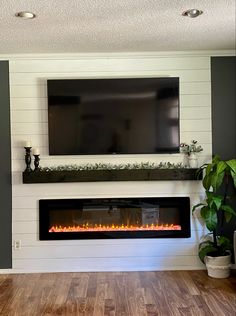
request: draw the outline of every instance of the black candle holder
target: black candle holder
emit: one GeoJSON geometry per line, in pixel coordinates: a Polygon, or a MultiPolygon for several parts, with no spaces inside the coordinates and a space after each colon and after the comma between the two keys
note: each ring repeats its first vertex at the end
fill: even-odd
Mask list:
{"type": "Polygon", "coordinates": [[[33,147],[24,147],[26,152],[25,155],[25,159],[26,167],[25,172],[30,172],[32,171],[31,166],[31,148],[33,147]]]}
{"type": "Polygon", "coordinates": [[[39,163],[40,159],[39,155],[35,155],[34,153],[34,167],[35,165],[34,171],[39,171],[40,170],[39,163]]]}

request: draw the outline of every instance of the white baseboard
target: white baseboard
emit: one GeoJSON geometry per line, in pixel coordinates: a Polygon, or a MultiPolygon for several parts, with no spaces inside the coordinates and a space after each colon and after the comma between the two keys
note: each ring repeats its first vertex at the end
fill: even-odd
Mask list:
{"type": "Polygon", "coordinates": [[[61,269],[47,270],[41,269],[43,270],[17,269],[0,269],[0,274],[10,274],[37,273],[50,273],[71,272],[76,272],[80,273],[93,272],[128,272],[147,271],[145,272],[152,271],[177,271],[184,270],[182,271],[195,270],[205,270],[205,268],[193,267],[190,268],[189,266],[184,267],[184,266],[179,267],[169,266],[171,267],[166,267],[162,269],[157,269],[159,270],[147,268],[135,269],[129,268],[131,269],[107,269],[101,270],[103,269],[97,270],[92,270],[86,269],[82,270],[68,269],[61,269]]]}

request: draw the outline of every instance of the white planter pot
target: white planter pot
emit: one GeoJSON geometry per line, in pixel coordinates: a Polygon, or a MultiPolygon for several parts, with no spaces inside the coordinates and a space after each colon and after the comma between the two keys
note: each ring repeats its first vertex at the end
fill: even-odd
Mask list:
{"type": "Polygon", "coordinates": [[[208,276],[215,278],[225,278],[229,277],[230,273],[231,263],[231,254],[228,254],[230,255],[214,257],[208,256],[205,257],[205,263],[207,268],[208,274],[208,276]]]}
{"type": "Polygon", "coordinates": [[[198,168],[198,157],[196,153],[190,153],[188,160],[189,160],[189,167],[192,168],[198,168]]]}

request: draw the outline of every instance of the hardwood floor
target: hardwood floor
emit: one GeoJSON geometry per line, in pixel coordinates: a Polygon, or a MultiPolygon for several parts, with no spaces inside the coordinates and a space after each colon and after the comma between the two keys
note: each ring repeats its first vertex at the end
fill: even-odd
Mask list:
{"type": "Polygon", "coordinates": [[[108,316],[169,316],[187,316],[191,315],[196,316],[204,315],[209,316],[236,316],[236,275],[232,276],[228,279],[213,279],[208,277],[205,271],[161,271],[159,272],[128,272],[84,273],[60,273],[0,275],[0,315],[9,316],[59,315],[108,316]]]}

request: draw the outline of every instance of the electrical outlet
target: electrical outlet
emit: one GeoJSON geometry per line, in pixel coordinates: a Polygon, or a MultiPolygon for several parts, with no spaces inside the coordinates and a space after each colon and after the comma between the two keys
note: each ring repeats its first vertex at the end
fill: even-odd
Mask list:
{"type": "Polygon", "coordinates": [[[14,249],[16,250],[20,250],[21,248],[21,240],[15,240],[14,243],[14,249]]]}

